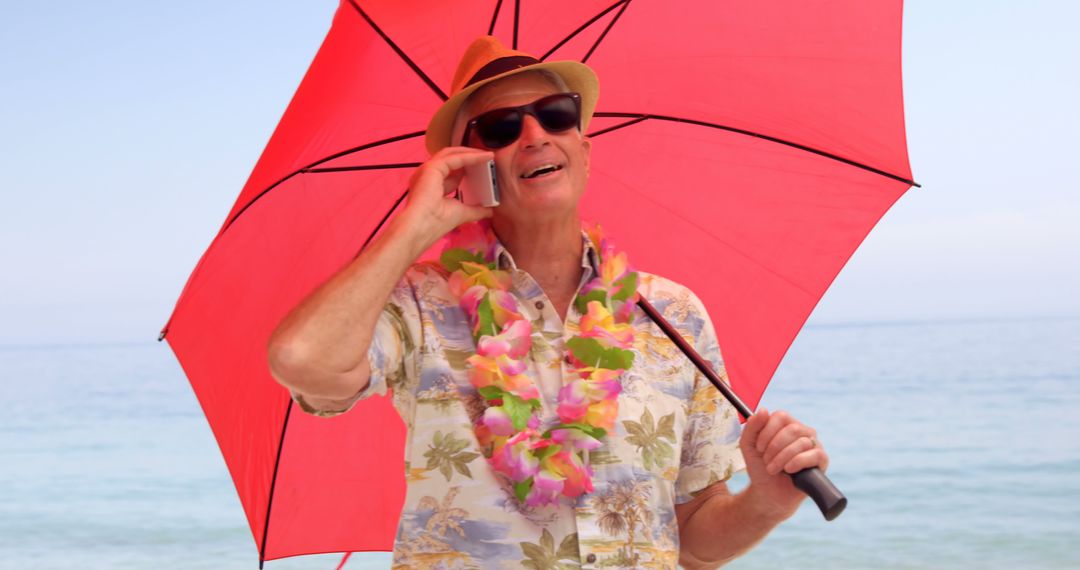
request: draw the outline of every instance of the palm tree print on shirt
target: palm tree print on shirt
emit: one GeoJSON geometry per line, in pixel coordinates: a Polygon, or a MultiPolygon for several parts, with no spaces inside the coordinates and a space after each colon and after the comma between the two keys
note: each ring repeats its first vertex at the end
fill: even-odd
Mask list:
{"type": "MultiPolygon", "coordinates": [[[[592,498],[592,506],[598,517],[597,524],[601,531],[611,536],[620,536],[625,534],[627,538],[623,549],[615,556],[627,565],[637,567],[639,555],[635,551],[634,544],[638,527],[650,527],[654,522],[655,514],[650,507],[651,503],[652,488],[648,481],[632,479],[614,482],[604,492],[592,498]]],[[[645,536],[651,541],[651,537],[645,536]]]]}
{"type": "Polygon", "coordinates": [[[455,470],[459,473],[471,479],[472,475],[467,464],[481,455],[477,453],[464,451],[469,443],[467,439],[457,439],[452,432],[445,434],[438,430],[433,437],[432,443],[424,454],[427,459],[426,470],[433,470],[438,469],[444,476],[449,483],[455,470]]]}
{"type": "Polygon", "coordinates": [[[557,551],[554,542],[554,538],[548,530],[544,529],[538,544],[526,542],[519,543],[526,558],[520,563],[524,567],[533,570],[569,570],[581,568],[578,561],[579,553],[578,533],[574,533],[566,536],[560,543],[557,551]]]}
{"type": "Polygon", "coordinates": [[[645,409],[638,422],[627,420],[623,421],[623,426],[629,434],[625,441],[637,447],[641,454],[645,469],[651,471],[660,470],[672,460],[674,453],[672,445],[676,440],[676,435],[674,431],[675,416],[673,412],[662,417],[658,424],[654,424],[653,416],[649,410],[645,409]]]}

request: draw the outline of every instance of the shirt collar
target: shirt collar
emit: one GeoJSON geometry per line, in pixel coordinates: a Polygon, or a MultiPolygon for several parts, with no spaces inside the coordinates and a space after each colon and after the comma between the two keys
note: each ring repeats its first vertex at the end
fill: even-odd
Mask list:
{"type": "MultiPolygon", "coordinates": [[[[581,235],[583,243],[583,251],[581,261],[581,267],[584,269],[582,279],[582,283],[586,282],[598,273],[599,261],[599,254],[585,231],[581,231],[581,235]]],[[[512,256],[502,243],[496,239],[495,257],[498,269],[507,269],[516,270],[517,268],[512,256]]]]}

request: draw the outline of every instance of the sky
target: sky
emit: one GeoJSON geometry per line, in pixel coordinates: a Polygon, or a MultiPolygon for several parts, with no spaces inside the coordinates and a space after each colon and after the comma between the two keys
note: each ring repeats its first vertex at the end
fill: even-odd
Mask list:
{"type": "MultiPolygon", "coordinates": [[[[4,2],[0,17],[0,236],[0,345],[129,342],[151,341],[167,319],[187,277],[228,212],[327,31],[336,6],[334,1],[59,2],[4,2]]],[[[810,319],[810,325],[872,321],[1080,316],[1080,203],[1076,193],[1080,171],[1076,133],[1080,130],[1080,43],[1073,32],[1080,5],[1063,1],[917,1],[905,3],[904,78],[908,142],[914,176],[924,187],[910,190],[884,218],[849,262],[810,319]]]]}

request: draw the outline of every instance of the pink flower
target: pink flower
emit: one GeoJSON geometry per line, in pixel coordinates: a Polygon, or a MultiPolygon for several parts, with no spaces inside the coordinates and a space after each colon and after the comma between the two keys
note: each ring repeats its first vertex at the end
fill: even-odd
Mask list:
{"type": "Polygon", "coordinates": [[[505,355],[515,359],[519,359],[525,356],[531,347],[531,337],[532,327],[529,321],[523,319],[514,321],[502,329],[498,335],[492,336],[482,336],[478,343],[477,353],[489,357],[494,357],[505,355]]]}
{"type": "Polygon", "coordinates": [[[539,462],[533,453],[530,444],[530,440],[539,436],[536,430],[526,429],[516,434],[506,441],[504,445],[493,454],[490,461],[494,469],[509,476],[515,482],[523,481],[535,475],[539,468],[539,462]]]}
{"type": "Polygon", "coordinates": [[[497,290],[492,289],[488,294],[488,297],[492,313],[493,320],[497,326],[501,328],[515,321],[523,321],[525,320],[518,310],[518,305],[516,300],[513,295],[505,291],[497,290]]]}
{"type": "Polygon", "coordinates": [[[459,303],[462,308],[471,322],[476,322],[478,305],[484,299],[487,289],[481,286],[471,286],[459,294],[455,289],[455,277],[459,283],[461,280],[459,273],[455,272],[451,275],[450,282],[450,288],[455,295],[459,296],[459,303]]]}
{"type": "Polygon", "coordinates": [[[589,381],[589,394],[591,399],[615,399],[621,392],[622,385],[619,380],[621,373],[620,371],[601,368],[595,368],[590,367],[577,370],[589,381]]]}
{"type": "Polygon", "coordinates": [[[589,406],[585,416],[584,421],[590,425],[608,430],[613,429],[616,418],[618,409],[617,404],[615,400],[602,400],[593,403],[589,406]]]}
{"type": "Polygon", "coordinates": [[[580,371],[589,373],[587,377],[575,379],[561,388],[559,395],[559,405],[556,411],[562,423],[573,423],[584,422],[597,427],[612,429],[617,408],[616,399],[622,388],[618,379],[619,373],[612,370],[592,368],[585,368],[580,371]]]}
{"type": "Polygon", "coordinates": [[[581,338],[595,338],[604,348],[611,348],[616,347],[626,349],[633,347],[634,330],[630,325],[616,323],[614,318],[605,306],[597,301],[590,301],[588,305],[588,311],[582,318],[580,322],[581,338]]]}
{"type": "Polygon", "coordinates": [[[496,240],[489,224],[481,222],[475,222],[460,225],[448,235],[448,243],[445,249],[461,249],[482,255],[486,261],[490,261],[496,240]]]}
{"type": "Polygon", "coordinates": [[[564,478],[553,472],[548,470],[540,470],[533,478],[533,483],[529,493],[526,498],[526,506],[532,507],[549,505],[557,503],[564,486],[564,478]]]}
{"type": "Polygon", "coordinates": [[[568,449],[581,450],[586,450],[590,451],[598,448],[602,446],[602,442],[590,436],[579,429],[569,428],[563,429],[554,429],[551,433],[551,439],[555,442],[568,449]]]}
{"type": "Polygon", "coordinates": [[[583,379],[576,379],[560,388],[558,399],[557,413],[562,423],[576,423],[582,421],[586,414],[591,400],[588,396],[588,382],[583,379]]]}
{"type": "Polygon", "coordinates": [[[609,249],[603,252],[603,260],[600,267],[600,278],[607,289],[611,290],[616,282],[626,276],[630,271],[629,266],[625,252],[614,254],[614,249],[609,249]]]}
{"type": "Polygon", "coordinates": [[[590,469],[582,463],[578,455],[567,450],[563,450],[548,457],[545,461],[541,473],[550,472],[562,478],[562,495],[573,498],[585,493],[593,491],[593,486],[591,481],[592,473],[590,469]]]}
{"type": "Polygon", "coordinates": [[[512,422],[509,416],[501,406],[491,406],[486,409],[480,421],[489,429],[491,434],[497,436],[512,436],[515,430],[512,422]]]}
{"type": "Polygon", "coordinates": [[[615,311],[613,315],[617,322],[631,323],[634,317],[633,312],[637,303],[640,298],[639,294],[636,292],[624,302],[616,302],[615,307],[615,311]]]}
{"type": "Polygon", "coordinates": [[[478,389],[490,386],[494,386],[517,395],[527,400],[539,398],[538,390],[528,375],[524,374],[526,364],[503,355],[493,359],[476,353],[465,361],[470,365],[467,373],[471,384],[478,389]]]}

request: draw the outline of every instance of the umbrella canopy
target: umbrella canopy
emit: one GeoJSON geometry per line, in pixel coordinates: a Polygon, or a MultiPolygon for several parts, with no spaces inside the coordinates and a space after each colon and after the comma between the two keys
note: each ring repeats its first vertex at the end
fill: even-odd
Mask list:
{"type": "Polygon", "coordinates": [[[402,202],[411,170],[426,158],[422,131],[447,92],[459,56],[475,37],[492,32],[508,45],[546,60],[579,60],[593,67],[600,79],[600,100],[589,133],[594,137],[590,183],[582,204],[584,218],[598,222],[638,268],[684,283],[700,296],[712,316],[731,382],[741,398],[753,408],[801,326],[846,261],[888,208],[912,185],[903,120],[900,56],[902,2],[849,0],[748,2],[735,0],[689,2],[562,0],[546,2],[344,0],[314,61],[216,238],[196,266],[163,332],[189,378],[225,457],[263,560],[310,553],[390,549],[404,494],[403,468],[404,427],[385,397],[362,402],[350,413],[326,420],[297,413],[287,392],[268,375],[266,347],[270,332],[294,305],[358,253],[402,202]]]}

